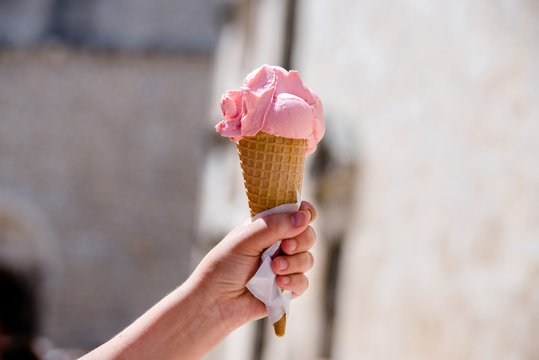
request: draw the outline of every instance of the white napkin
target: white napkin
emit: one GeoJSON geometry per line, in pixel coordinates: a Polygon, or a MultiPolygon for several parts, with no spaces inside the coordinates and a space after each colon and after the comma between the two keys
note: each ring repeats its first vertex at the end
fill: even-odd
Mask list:
{"type": "MultiPolygon", "coordinates": [[[[292,292],[288,290],[282,290],[276,283],[275,278],[276,276],[271,267],[272,256],[280,250],[281,239],[263,252],[261,256],[261,265],[255,274],[246,285],[247,288],[254,296],[265,304],[270,321],[272,324],[276,322],[286,313],[288,319],[289,313],[289,306],[292,292]]],[[[291,212],[299,210],[301,203],[300,195],[298,190],[297,195],[298,202],[294,204],[284,204],[257,214],[250,220],[254,221],[265,216],[278,213],[291,212]]]]}

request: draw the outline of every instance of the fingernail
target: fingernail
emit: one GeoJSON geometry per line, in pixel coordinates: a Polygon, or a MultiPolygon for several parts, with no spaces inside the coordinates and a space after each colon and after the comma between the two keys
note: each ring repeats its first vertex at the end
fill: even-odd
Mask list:
{"type": "Polygon", "coordinates": [[[280,278],[280,282],[285,285],[290,283],[290,277],[288,276],[281,276],[280,278]]]}
{"type": "Polygon", "coordinates": [[[309,215],[307,212],[303,211],[299,211],[295,213],[294,213],[292,217],[292,222],[295,227],[299,227],[303,226],[307,223],[309,215]]]}
{"type": "Polygon", "coordinates": [[[282,259],[278,259],[277,262],[278,260],[278,267],[280,271],[285,270],[288,266],[288,262],[286,260],[282,259]]]}
{"type": "Polygon", "coordinates": [[[293,251],[296,250],[297,246],[297,241],[293,239],[291,239],[287,241],[288,243],[288,245],[287,245],[289,249],[289,251],[293,251]]]}

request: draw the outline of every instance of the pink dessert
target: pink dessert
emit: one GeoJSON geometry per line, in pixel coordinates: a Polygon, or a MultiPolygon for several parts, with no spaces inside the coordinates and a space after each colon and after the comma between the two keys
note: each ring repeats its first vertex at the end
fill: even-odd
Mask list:
{"type": "Polygon", "coordinates": [[[244,79],[243,86],[238,90],[227,91],[221,98],[221,104],[224,120],[216,125],[216,131],[234,141],[238,141],[247,136],[253,136],[260,132],[264,132],[271,135],[297,139],[306,139],[308,155],[314,152],[318,143],[324,134],[325,128],[322,105],[318,96],[304,85],[296,71],[289,71],[277,66],[263,65],[252,72],[244,79]]]}

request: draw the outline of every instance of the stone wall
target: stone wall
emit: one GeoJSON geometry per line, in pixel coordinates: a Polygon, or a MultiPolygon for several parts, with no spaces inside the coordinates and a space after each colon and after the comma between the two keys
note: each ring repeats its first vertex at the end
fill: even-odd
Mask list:
{"type": "MultiPolygon", "coordinates": [[[[43,334],[59,346],[89,349],[111,337],[186,278],[190,270],[190,252],[193,241],[198,179],[202,157],[201,127],[207,116],[207,99],[212,64],[208,56],[168,55],[104,54],[55,49],[11,50],[0,53],[0,154],[0,192],[2,212],[15,208],[25,209],[46,226],[31,221],[29,226],[50,229],[47,234],[33,231],[33,242],[51,244],[54,248],[46,258],[53,259],[47,266],[45,291],[47,295],[43,311],[43,334]]],[[[2,240],[10,230],[2,226],[2,240]]],[[[28,224],[27,216],[22,216],[23,223],[28,224]]]]}
{"type": "Polygon", "coordinates": [[[40,333],[56,346],[87,350],[103,342],[124,327],[186,278],[191,268],[191,252],[196,237],[195,230],[198,202],[197,192],[204,145],[203,127],[207,125],[212,59],[222,14],[219,0],[94,1],[82,0],[21,0],[0,2],[0,178],[0,260],[41,280],[42,327],[40,333]]]}
{"type": "Polygon", "coordinates": [[[220,19],[219,6],[222,0],[157,0],[149,2],[141,0],[106,0],[19,0],[0,2],[0,44],[14,46],[33,46],[37,44],[53,42],[74,46],[107,48],[113,50],[127,50],[196,52],[209,54],[213,52],[218,35],[220,19]]]}

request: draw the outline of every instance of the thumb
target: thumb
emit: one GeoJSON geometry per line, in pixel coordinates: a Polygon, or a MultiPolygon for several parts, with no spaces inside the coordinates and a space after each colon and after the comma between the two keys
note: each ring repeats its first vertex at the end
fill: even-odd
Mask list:
{"type": "Polygon", "coordinates": [[[306,229],[313,218],[311,211],[304,209],[300,209],[299,211],[270,215],[259,219],[247,225],[246,231],[247,235],[244,239],[244,245],[260,252],[272,245],[279,240],[295,237],[306,229]]]}

